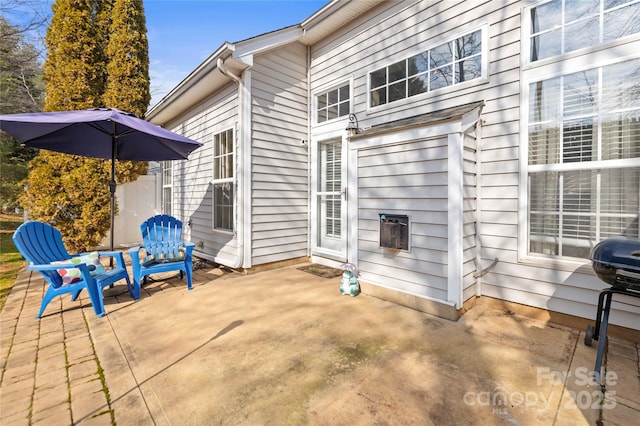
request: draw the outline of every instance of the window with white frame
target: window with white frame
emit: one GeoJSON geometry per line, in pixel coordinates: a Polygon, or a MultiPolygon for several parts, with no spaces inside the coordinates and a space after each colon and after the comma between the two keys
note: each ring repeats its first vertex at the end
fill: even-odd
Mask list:
{"type": "Polygon", "coordinates": [[[482,31],[478,30],[380,69],[374,71],[369,74],[369,105],[374,107],[478,78],[482,77],[482,31]]]}
{"type": "Polygon", "coordinates": [[[529,36],[530,61],[535,61],[571,52],[579,49],[617,40],[626,36],[640,32],[640,2],[636,0],[553,0],[538,5],[530,9],[528,15],[530,20],[531,32],[529,36]]]}
{"type": "Polygon", "coordinates": [[[214,135],[213,178],[213,228],[217,230],[233,231],[234,205],[234,151],[233,130],[230,129],[214,135]]]}
{"type": "Polygon", "coordinates": [[[168,215],[172,215],[172,184],[173,176],[172,161],[162,161],[162,209],[163,213],[168,215]]]}
{"type": "Polygon", "coordinates": [[[316,123],[322,123],[340,117],[347,116],[350,112],[350,83],[343,84],[344,85],[322,93],[316,96],[316,123]]]}
{"type": "Polygon", "coordinates": [[[615,236],[639,237],[640,191],[640,58],[615,63],[530,82],[527,87],[529,100],[528,129],[528,252],[534,254],[588,258],[591,250],[598,241],[615,236]]]}

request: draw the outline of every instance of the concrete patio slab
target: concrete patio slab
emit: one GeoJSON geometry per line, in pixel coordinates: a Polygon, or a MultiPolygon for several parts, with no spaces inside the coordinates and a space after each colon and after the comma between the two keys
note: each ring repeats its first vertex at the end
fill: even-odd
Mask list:
{"type": "Polygon", "coordinates": [[[0,424],[34,424],[38,421],[69,419],[68,424],[168,425],[173,424],[310,424],[314,425],[427,424],[534,424],[553,425],[624,424],[639,417],[640,374],[638,364],[638,343],[610,337],[607,370],[606,398],[599,386],[590,380],[597,348],[583,345],[585,332],[524,317],[481,301],[455,323],[365,295],[353,297],[339,295],[339,278],[327,279],[290,267],[245,275],[208,267],[194,272],[194,289],[190,292],[176,275],[159,276],[145,288],[141,300],[131,301],[122,285],[105,291],[106,317],[96,318],[85,295],[80,304],[66,301],[50,306],[41,320],[33,319],[39,299],[30,295],[43,292],[40,278],[25,271],[21,274],[0,318],[3,362],[0,424]],[[55,334],[62,337],[67,376],[68,397],[47,408],[38,396],[53,388],[58,369],[43,367],[60,363],[53,348],[60,343],[55,334]],[[29,356],[34,350],[36,367],[29,356]]]}

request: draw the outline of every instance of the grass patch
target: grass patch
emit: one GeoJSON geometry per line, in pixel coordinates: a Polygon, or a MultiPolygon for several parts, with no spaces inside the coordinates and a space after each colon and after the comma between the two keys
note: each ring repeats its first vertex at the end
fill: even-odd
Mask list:
{"type": "Polygon", "coordinates": [[[3,309],[4,305],[19,272],[27,263],[22,257],[13,243],[11,238],[16,228],[23,223],[22,215],[0,214],[0,311],[3,309]]]}

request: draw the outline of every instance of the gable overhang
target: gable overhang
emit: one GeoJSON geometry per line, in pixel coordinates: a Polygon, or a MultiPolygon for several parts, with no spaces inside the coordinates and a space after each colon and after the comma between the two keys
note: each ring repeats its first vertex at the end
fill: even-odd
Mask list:
{"type": "Polygon", "coordinates": [[[232,78],[222,72],[218,67],[218,61],[222,60],[224,67],[234,75],[239,75],[252,66],[254,56],[286,45],[297,41],[307,45],[311,45],[327,37],[385,0],[360,1],[356,0],[333,0],[299,24],[277,30],[233,43],[225,42],[156,104],[149,109],[144,118],[157,125],[169,126],[183,114],[231,82],[232,78]]]}
{"type": "Polygon", "coordinates": [[[232,55],[234,50],[234,45],[230,43],[226,42],[221,46],[157,103],[148,110],[145,115],[145,119],[155,124],[162,126],[168,125],[180,115],[199,102],[207,98],[212,93],[229,83],[230,79],[217,69],[217,62],[218,58],[226,59],[232,55]]]}
{"type": "Polygon", "coordinates": [[[218,67],[219,60],[223,62],[225,68],[234,75],[241,75],[244,71],[252,66],[254,55],[268,51],[293,42],[299,39],[302,34],[301,28],[296,25],[248,39],[235,43],[226,42],[221,46],[145,114],[145,118],[152,123],[163,126],[171,123],[181,115],[231,82],[232,80],[228,73],[218,67]]]}
{"type": "Polygon", "coordinates": [[[234,43],[225,42],[203,62],[156,104],[149,109],[145,115],[145,119],[161,126],[171,126],[173,122],[192,108],[231,82],[231,78],[218,68],[219,59],[223,61],[224,67],[234,75],[239,75],[252,66],[254,56],[286,45],[297,41],[309,46],[329,36],[385,0],[357,1],[333,0],[299,24],[284,28],[234,43]]]}
{"type": "Polygon", "coordinates": [[[336,32],[367,12],[385,1],[386,0],[369,0],[365,1],[359,0],[333,0],[299,24],[303,32],[300,42],[308,45],[312,45],[336,32]]]}

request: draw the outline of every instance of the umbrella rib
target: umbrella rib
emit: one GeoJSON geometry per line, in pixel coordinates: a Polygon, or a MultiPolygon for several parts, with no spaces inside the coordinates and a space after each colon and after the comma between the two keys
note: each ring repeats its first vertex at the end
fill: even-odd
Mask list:
{"type": "MultiPolygon", "coordinates": [[[[44,133],[37,136],[31,138],[21,143],[23,145],[27,145],[31,142],[56,133],[60,132],[60,131],[74,126],[78,124],[79,123],[69,123],[69,124],[63,127],[57,129],[50,132],[44,133]]],[[[42,148],[45,149],[47,148],[42,148]]]]}
{"type": "Polygon", "coordinates": [[[116,128],[117,122],[112,120],[106,120],[108,121],[112,123],[113,123],[113,131],[109,131],[100,126],[95,123],[91,122],[87,122],[88,125],[105,134],[114,136],[118,138],[132,134],[136,132],[136,130],[128,127],[126,127],[126,131],[123,132],[118,134],[115,130],[116,128]]]}

